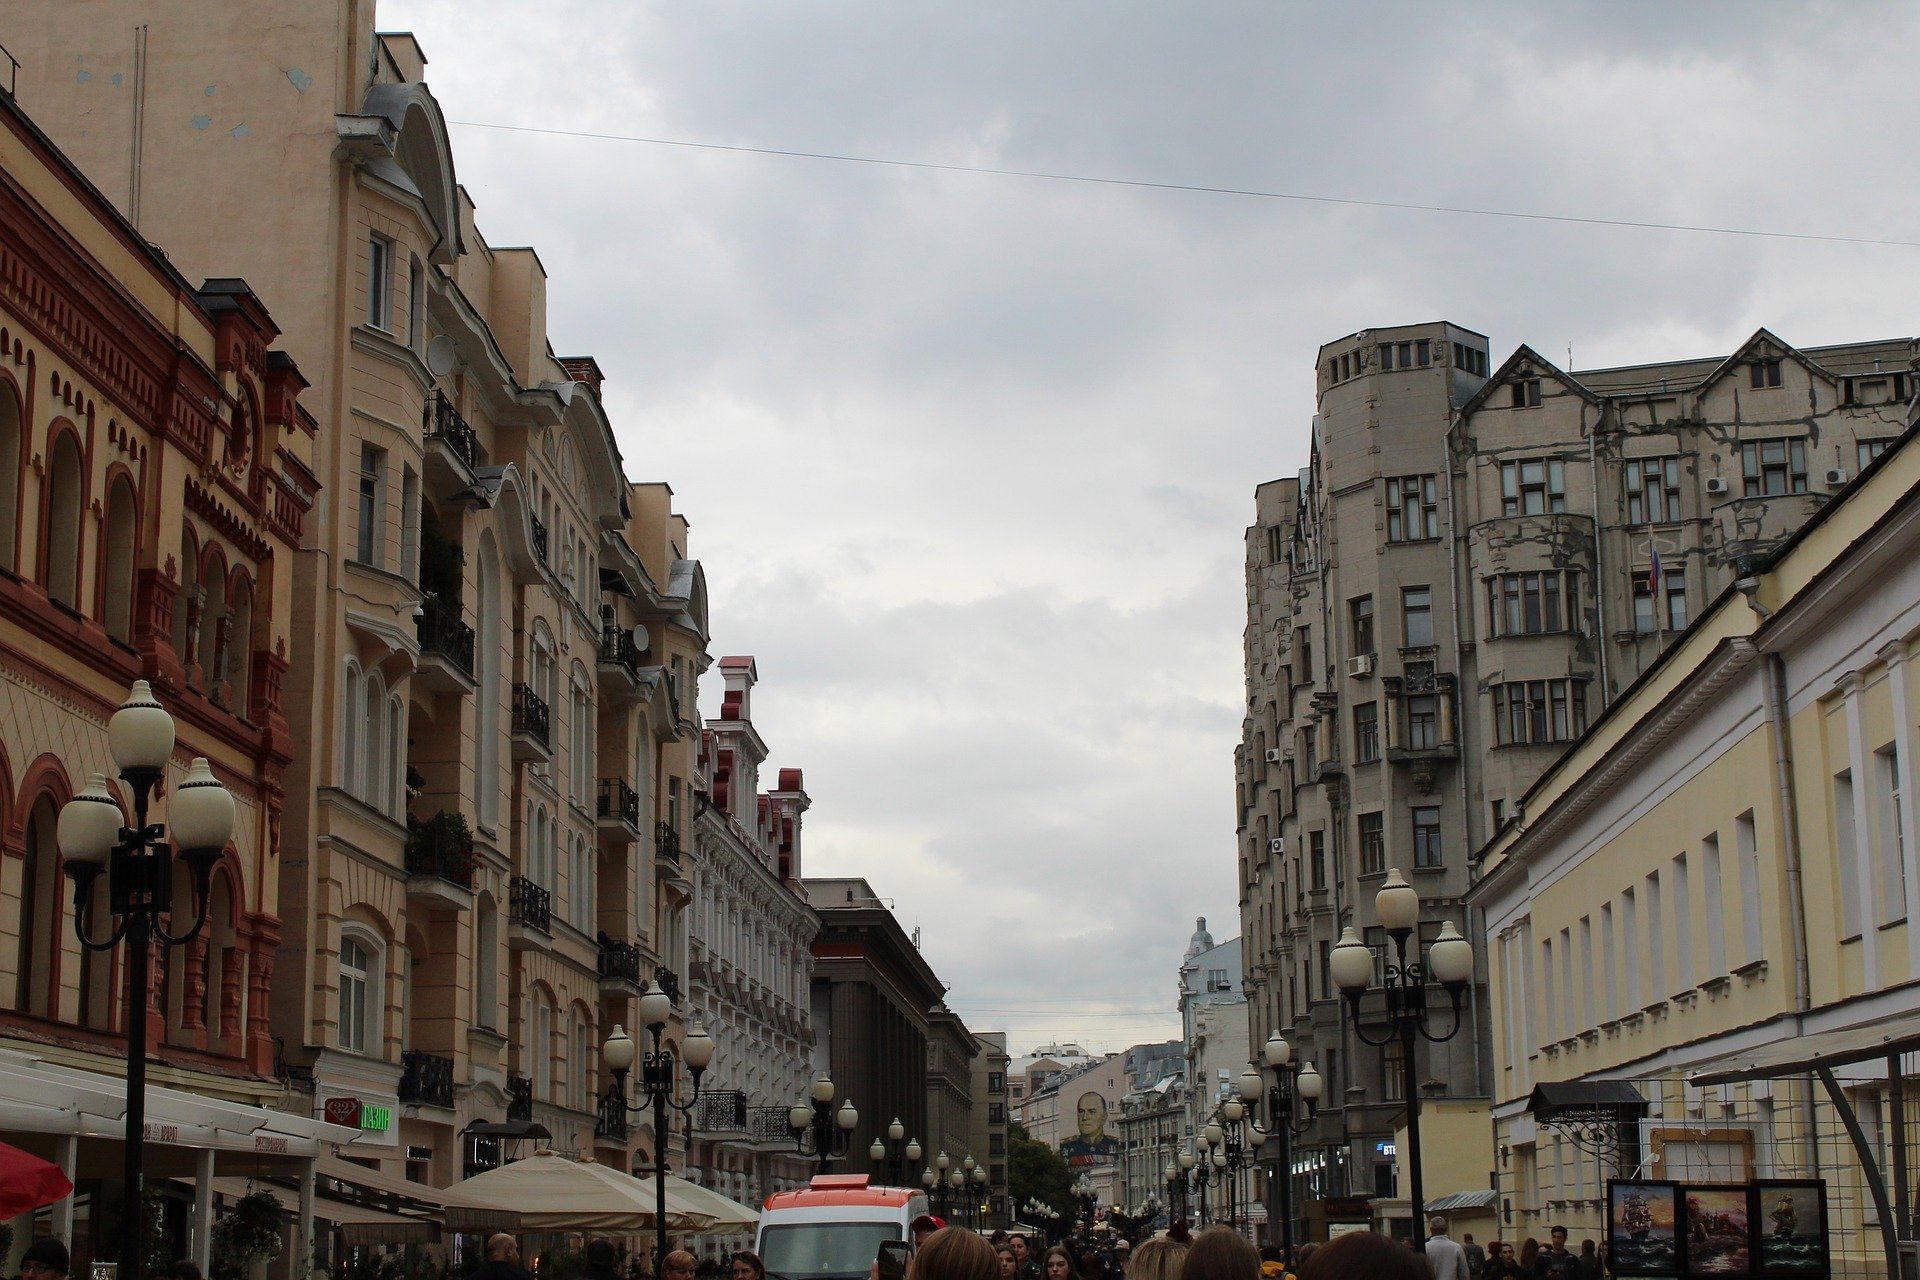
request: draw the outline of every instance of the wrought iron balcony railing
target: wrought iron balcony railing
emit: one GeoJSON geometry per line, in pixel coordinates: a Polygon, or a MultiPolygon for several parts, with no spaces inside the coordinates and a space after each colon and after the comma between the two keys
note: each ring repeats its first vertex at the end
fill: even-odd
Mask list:
{"type": "Polygon", "coordinates": [[[506,1091],[508,1096],[505,1118],[509,1121],[531,1121],[533,1112],[533,1092],[531,1079],[525,1076],[508,1075],[506,1091]]]}
{"type": "Polygon", "coordinates": [[[405,1051],[403,1055],[403,1072],[399,1086],[400,1102],[448,1108],[453,1106],[454,1082],[454,1062],[451,1057],[418,1051],[405,1051]]]}
{"type": "Polygon", "coordinates": [[[595,1138],[624,1143],[628,1135],[628,1112],[624,1099],[614,1092],[610,1091],[599,1100],[595,1128],[595,1138]]]}
{"type": "Polygon", "coordinates": [[[660,859],[676,866],[680,863],[681,848],[679,833],[671,824],[663,821],[656,824],[655,853],[660,859]]]}
{"type": "Polygon", "coordinates": [[[675,1005],[680,1004],[682,996],[679,976],[676,972],[664,966],[657,966],[654,973],[654,981],[657,987],[666,994],[675,1005]]]}
{"type": "Polygon", "coordinates": [[[428,397],[425,409],[423,434],[426,441],[442,443],[471,470],[478,465],[480,451],[477,434],[458,412],[449,398],[437,391],[428,397]]]}
{"type": "Polygon", "coordinates": [[[693,1130],[700,1133],[731,1132],[743,1131],[747,1128],[748,1114],[746,1094],[736,1089],[701,1093],[693,1117],[693,1130]]]}
{"type": "Polygon", "coordinates": [[[442,656],[470,680],[474,677],[476,646],[474,629],[462,621],[458,603],[445,601],[435,594],[427,594],[422,601],[422,613],[415,623],[422,653],[442,656]]]}
{"type": "Polygon", "coordinates": [[[427,821],[417,822],[409,819],[405,855],[406,871],[411,876],[430,876],[470,891],[474,888],[476,855],[471,835],[460,814],[443,810],[427,821]]]}
{"type": "Polygon", "coordinates": [[[512,711],[514,732],[527,735],[537,741],[544,747],[551,747],[551,711],[549,705],[528,685],[521,683],[514,686],[512,711]]]}
{"type": "Polygon", "coordinates": [[[637,680],[643,660],[642,651],[634,639],[630,630],[616,626],[603,627],[599,650],[599,661],[604,664],[615,665],[627,673],[630,678],[637,680]]]}
{"type": "Polygon", "coordinates": [[[533,545],[536,553],[543,564],[548,563],[548,552],[549,542],[547,525],[537,516],[529,513],[529,519],[533,545]]]}
{"type": "Polygon", "coordinates": [[[598,781],[597,817],[604,819],[617,818],[637,828],[640,823],[640,802],[638,792],[622,778],[606,778],[598,781]]]}
{"type": "Polygon", "coordinates": [[[601,932],[598,936],[598,973],[603,980],[625,981],[637,986],[641,980],[642,967],[640,950],[636,944],[601,932]]]}
{"type": "Polygon", "coordinates": [[[524,876],[515,875],[510,882],[510,921],[544,933],[551,933],[552,898],[549,890],[524,876]]]}

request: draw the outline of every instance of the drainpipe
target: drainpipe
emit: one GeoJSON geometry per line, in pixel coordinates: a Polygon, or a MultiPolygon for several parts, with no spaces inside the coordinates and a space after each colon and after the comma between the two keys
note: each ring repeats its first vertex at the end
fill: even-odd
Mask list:
{"type": "Polygon", "coordinates": [[[1611,687],[1607,661],[1608,634],[1605,621],[1605,595],[1611,584],[1604,568],[1604,535],[1601,517],[1601,493],[1597,463],[1597,437],[1603,423],[1597,421],[1588,433],[1589,469],[1593,500],[1594,567],[1594,596],[1596,608],[1596,633],[1595,642],[1601,681],[1601,706],[1603,710],[1611,702],[1611,687]]]}
{"type": "MultiPolygon", "coordinates": [[[[1461,557],[1457,533],[1453,459],[1453,435],[1460,418],[1458,411],[1450,409],[1448,429],[1443,437],[1442,478],[1445,482],[1446,522],[1446,551],[1448,563],[1450,620],[1453,631],[1456,673],[1454,724],[1456,744],[1462,762],[1468,759],[1466,700],[1470,692],[1465,676],[1465,644],[1461,627],[1459,572],[1461,557]]],[[[1491,1094],[1491,1081],[1483,1078],[1480,993],[1484,988],[1479,966],[1485,958],[1477,956],[1474,988],[1469,998],[1470,1032],[1475,1087],[1491,1094]]],[[[1469,848],[1475,847],[1470,835],[1478,818],[1472,801],[1466,766],[1457,767],[1463,823],[1469,848]]],[[[1473,909],[1465,908],[1462,922],[1468,937],[1485,936],[1472,928],[1473,909]]],[[[1415,1232],[1423,1229],[1415,1223],[1415,1232]]]]}

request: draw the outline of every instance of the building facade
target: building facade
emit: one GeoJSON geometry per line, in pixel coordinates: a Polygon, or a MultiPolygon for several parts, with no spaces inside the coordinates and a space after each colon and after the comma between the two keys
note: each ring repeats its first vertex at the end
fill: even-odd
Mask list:
{"type": "Polygon", "coordinates": [[[752,695],[759,676],[752,656],[731,656],[717,662],[723,685],[720,715],[707,719],[700,769],[694,781],[695,811],[687,870],[695,892],[689,938],[690,1006],[729,1053],[717,1059],[704,1084],[709,1095],[695,1110],[690,1164],[702,1183],[741,1203],[758,1204],[769,1194],[804,1184],[810,1172],[787,1131],[786,1110],[813,1080],[813,1033],[809,1011],[810,950],[819,920],[800,892],[802,825],[808,802],[799,768],[779,769],[774,789],[760,790],[761,772],[770,752],[753,724],[752,695]]]}
{"type": "Polygon", "coordinates": [[[1133,1090],[1123,1099],[1116,1127],[1122,1154],[1116,1202],[1135,1210],[1152,1201],[1160,1207],[1162,1222],[1174,1208],[1168,1188],[1169,1170],[1177,1169],[1180,1150],[1192,1148],[1184,1062],[1178,1062],[1160,1079],[1133,1090]]]}
{"type": "MultiPolygon", "coordinates": [[[[836,1089],[836,1103],[851,1099],[859,1116],[843,1167],[854,1172],[868,1168],[870,1146],[898,1118],[910,1138],[931,1133],[928,1103],[930,1013],[945,1000],[944,985],[889,909],[865,880],[856,878],[815,878],[802,881],[804,890],[821,923],[812,951],[811,1021],[815,1031],[815,1069],[829,1073],[836,1089]]],[[[920,1138],[929,1162],[940,1150],[920,1138]]],[[[968,1133],[963,1119],[955,1119],[958,1133],[968,1133]]],[[[956,1165],[966,1152],[947,1152],[956,1165]]]]}
{"type": "MultiPolygon", "coordinates": [[[[151,1082],[257,1107],[278,1101],[270,1007],[285,916],[279,872],[289,777],[296,749],[286,716],[287,670],[298,643],[293,564],[320,488],[312,467],[318,425],[300,401],[306,380],[282,347],[276,322],[242,279],[212,278],[193,288],[5,93],[0,93],[0,1047],[14,1091],[44,1064],[82,1080],[123,1075],[130,1017],[146,1019],[151,1082]],[[187,945],[161,948],[146,991],[127,992],[126,948],[94,953],[77,940],[73,891],[55,834],[61,807],[99,774],[124,809],[129,805],[108,746],[107,721],[141,679],[173,717],[178,738],[165,780],[176,785],[194,757],[204,758],[237,803],[233,837],[212,870],[203,928],[187,945]]],[[[78,1159],[81,1138],[117,1171],[118,1141],[82,1123],[36,1130],[31,1113],[64,1100],[9,1093],[9,1139],[63,1164],[78,1188],[53,1210],[54,1228],[83,1258],[116,1256],[118,1239],[101,1238],[111,1192],[78,1159]]],[[[181,1128],[160,1099],[150,1114],[156,1160],[214,1158],[220,1136],[206,1120],[181,1128]]],[[[196,908],[184,864],[176,863],[172,927],[183,930],[196,908]]],[[[111,932],[107,885],[97,886],[84,927],[97,940],[111,932]]],[[[7,1263],[12,1268],[32,1233],[23,1230],[7,1263]]],[[[167,820],[164,787],[149,820],[167,820]]]]}
{"type": "Polygon", "coordinates": [[[665,485],[630,486],[599,395],[601,372],[591,357],[556,357],[546,339],[545,271],[532,248],[490,246],[480,233],[413,38],[374,32],[371,3],[239,17],[179,5],[156,22],[148,4],[105,3],[82,25],[57,4],[19,6],[23,81],[99,184],[126,197],[128,215],[190,269],[230,252],[284,310],[285,345],[301,361],[319,430],[311,468],[329,503],[286,570],[301,649],[285,689],[293,747],[279,836],[282,915],[270,1023],[296,1106],[322,1115],[330,1102],[360,1104],[366,1152],[383,1172],[443,1185],[500,1157],[495,1142],[462,1140],[470,1125],[541,1125],[556,1145],[629,1166],[653,1163],[653,1134],[602,1107],[598,1046],[649,981],[680,997],[691,883],[683,870],[697,743],[696,681],[707,660],[705,584],[665,485]],[[137,80],[152,118],[242,120],[243,126],[155,130],[133,147],[121,87],[137,80]],[[116,31],[147,30],[140,68],[116,31]]]}
{"type": "Polygon", "coordinates": [[[1836,1271],[1886,1275],[1883,1223],[1910,1237],[1909,1216],[1876,1212],[1870,1170],[1898,1205],[1913,1171],[1903,1167],[1920,1011],[1920,868],[1913,841],[1916,733],[1914,659],[1920,619],[1920,454],[1909,441],[1896,447],[1777,555],[1755,564],[1525,797],[1527,820],[1495,838],[1473,900],[1486,914],[1497,1032],[1494,1041],[1496,1147],[1502,1210],[1519,1225],[1565,1216],[1590,1229],[1603,1212],[1601,1180],[1625,1167],[1684,1182],[1816,1177],[1827,1183],[1836,1271]],[[1558,1094],[1627,1085],[1619,1128],[1601,1161],[1581,1152],[1551,1105],[1558,1094]],[[1858,1116],[1866,1151],[1844,1139],[1841,1106],[1858,1116]]]}
{"type": "MultiPolygon", "coordinates": [[[[1280,1028],[1328,1082],[1318,1124],[1303,1141],[1295,1205],[1347,1194],[1392,1194],[1393,1120],[1401,1108],[1398,1063],[1351,1037],[1327,961],[1346,927],[1383,952],[1372,899],[1387,869],[1399,869],[1420,892],[1424,930],[1448,921],[1475,936],[1464,902],[1474,851],[1518,814],[1519,800],[1541,772],[1754,557],[1780,544],[1902,429],[1916,347],[1908,338],[1799,351],[1763,329],[1725,358],[1567,373],[1524,345],[1494,368],[1484,336],[1445,322],[1361,332],[1322,347],[1309,466],[1259,488],[1247,540],[1246,721],[1235,761],[1239,816],[1239,877],[1252,1043],[1280,1028]]],[[[1420,1088],[1430,1096],[1483,1097],[1492,1086],[1485,986],[1477,983],[1458,1039],[1420,1049],[1420,1088]]]]}
{"type": "Polygon", "coordinates": [[[1008,1197],[1008,1070],[1010,1063],[1006,1032],[980,1032],[975,1035],[976,1047],[972,1062],[972,1115],[969,1148],[988,1167],[989,1179],[987,1187],[988,1225],[1002,1228],[1012,1221],[1008,1197]]]}

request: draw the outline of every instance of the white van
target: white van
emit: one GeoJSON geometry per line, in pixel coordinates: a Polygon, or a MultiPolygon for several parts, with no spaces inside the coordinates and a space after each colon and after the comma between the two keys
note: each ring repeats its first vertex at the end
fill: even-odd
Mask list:
{"type": "Polygon", "coordinates": [[[773,1280],[867,1280],[881,1242],[910,1240],[910,1224],[927,1210],[927,1199],[921,1191],[872,1185],[866,1174],[816,1175],[806,1189],[777,1193],[767,1198],[759,1221],[756,1250],[773,1280]]]}

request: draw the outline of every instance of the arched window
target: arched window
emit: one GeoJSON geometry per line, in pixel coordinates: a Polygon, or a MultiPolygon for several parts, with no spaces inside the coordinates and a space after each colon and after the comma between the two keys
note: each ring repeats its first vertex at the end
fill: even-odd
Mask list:
{"type": "Polygon", "coordinates": [[[196,653],[202,669],[202,689],[220,705],[226,705],[227,691],[224,666],[226,659],[227,584],[223,560],[210,549],[205,553],[200,573],[202,592],[196,653]]]}
{"type": "Polygon", "coordinates": [[[573,837],[573,850],[569,890],[573,907],[573,923],[584,931],[591,930],[594,910],[594,889],[591,844],[585,837],[577,834],[573,837]]]}
{"type": "Polygon", "coordinates": [[[499,754],[501,689],[499,675],[500,647],[498,578],[499,560],[489,532],[481,536],[475,596],[478,649],[476,666],[478,721],[478,740],[476,744],[476,802],[481,825],[494,826],[499,820],[499,754]]]}
{"type": "Polygon", "coordinates": [[[366,679],[362,726],[365,758],[361,777],[358,783],[358,794],[364,801],[377,810],[385,812],[387,807],[388,760],[387,699],[384,682],[377,672],[368,672],[366,679]]]}
{"type": "Polygon", "coordinates": [[[197,620],[198,566],[198,547],[191,528],[182,528],[181,546],[177,562],[179,582],[173,605],[171,621],[171,641],[176,656],[182,664],[192,661],[190,642],[197,620]]]}
{"type": "Polygon", "coordinates": [[[553,1017],[553,1009],[543,993],[536,992],[534,996],[534,1028],[531,1040],[533,1089],[535,1098],[545,1101],[552,1101],[553,1017]]]}
{"type": "Polygon", "coordinates": [[[235,573],[230,587],[228,609],[230,621],[226,631],[225,655],[223,665],[229,689],[229,708],[244,717],[250,714],[250,680],[253,650],[252,583],[244,573],[235,573]]]}
{"type": "Polygon", "coordinates": [[[538,806],[535,810],[530,847],[528,877],[543,888],[552,889],[552,879],[548,841],[550,837],[549,818],[543,806],[538,806]]]}
{"type": "Polygon", "coordinates": [[[339,1048],[348,1052],[378,1055],[383,1049],[380,1029],[382,1005],[379,943],[370,936],[357,931],[343,934],[339,956],[339,1013],[338,1032],[339,1048]]]}
{"type": "Polygon", "coordinates": [[[18,529],[21,515],[20,480],[23,458],[24,429],[20,400],[11,382],[0,381],[0,570],[18,573],[18,529]]]}
{"type": "Polygon", "coordinates": [[[124,643],[131,643],[137,530],[137,506],[131,481],[123,475],[115,478],[109,489],[104,534],[101,597],[103,605],[103,621],[110,636],[124,643]]]}
{"type": "Polygon", "coordinates": [[[592,1043],[592,1028],[586,1012],[576,1009],[573,1020],[572,1034],[568,1052],[568,1061],[571,1074],[572,1095],[571,1104],[576,1110],[587,1111],[592,1109],[589,1075],[590,1047],[592,1043]]]}
{"type": "Polygon", "coordinates": [[[387,728],[387,801],[384,807],[389,816],[401,821],[406,820],[407,718],[407,706],[399,695],[395,694],[388,697],[386,720],[387,728]]]}
{"type": "Polygon", "coordinates": [[[61,431],[53,441],[47,487],[46,589],[55,602],[75,611],[79,608],[80,571],[83,530],[82,520],[84,493],[83,463],[77,436],[71,431],[61,431]]]}
{"type": "Polygon", "coordinates": [[[21,911],[16,968],[15,1010],[41,1017],[53,1017],[56,1011],[52,1003],[54,959],[62,949],[61,926],[63,922],[60,889],[61,872],[56,837],[57,807],[52,795],[42,795],[33,806],[26,822],[21,887],[21,911]]]}
{"type": "Polygon", "coordinates": [[[475,941],[474,952],[474,1009],[473,1020],[476,1026],[491,1029],[496,1026],[498,997],[498,920],[496,903],[490,894],[481,893],[477,901],[474,914],[475,941]]]}
{"type": "Polygon", "coordinates": [[[343,685],[341,723],[342,749],[340,783],[342,789],[350,793],[358,793],[362,752],[363,682],[358,664],[349,658],[345,665],[343,685]]]}

